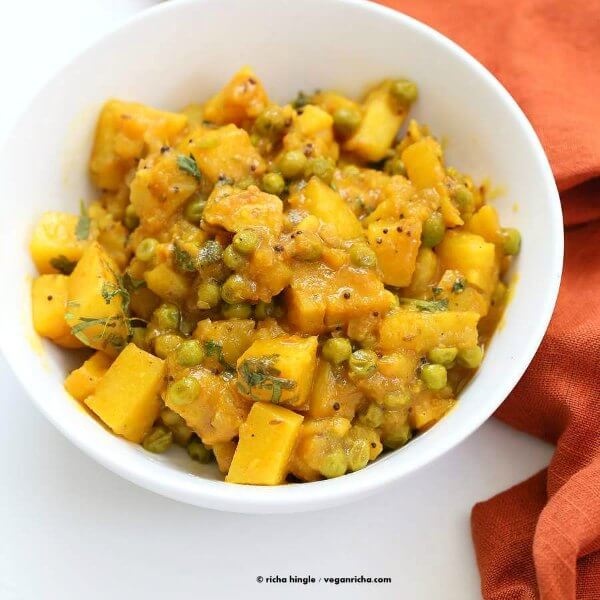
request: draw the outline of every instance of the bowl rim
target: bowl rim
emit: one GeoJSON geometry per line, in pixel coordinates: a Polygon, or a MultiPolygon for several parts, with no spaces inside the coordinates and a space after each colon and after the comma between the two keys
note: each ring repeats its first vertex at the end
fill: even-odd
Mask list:
{"type": "MultiPolygon", "coordinates": [[[[26,366],[13,359],[8,338],[0,334],[0,350],[34,404],[56,428],[86,454],[108,469],[144,488],[172,499],[203,507],[235,512],[258,513],[279,513],[315,510],[357,500],[366,496],[436,459],[460,443],[485,422],[510,393],[529,365],[544,336],[551,318],[559,291],[563,262],[564,240],[562,212],[559,195],[549,163],[537,134],[512,96],[489,71],[465,50],[436,30],[396,10],[364,0],[318,0],[333,5],[350,5],[366,12],[375,13],[426,36],[469,67],[472,72],[490,86],[522,128],[535,155],[546,190],[555,243],[549,258],[553,273],[544,304],[538,307],[538,318],[531,329],[527,343],[520,351],[520,360],[513,379],[499,382],[498,400],[473,416],[465,427],[433,444],[423,444],[418,454],[399,468],[377,468],[377,463],[367,469],[336,479],[293,485],[271,487],[236,485],[170,469],[148,469],[148,459],[142,456],[114,456],[107,446],[97,445],[78,430],[67,426],[39,398],[26,366]]],[[[43,96],[45,89],[67,69],[108,38],[133,26],[150,16],[183,10],[190,4],[209,4],[215,0],[180,0],[160,4],[141,11],[97,38],[60,66],[40,88],[27,105],[4,140],[3,151],[32,106],[43,96]]],[[[268,0],[263,7],[279,0],[268,0]]]]}

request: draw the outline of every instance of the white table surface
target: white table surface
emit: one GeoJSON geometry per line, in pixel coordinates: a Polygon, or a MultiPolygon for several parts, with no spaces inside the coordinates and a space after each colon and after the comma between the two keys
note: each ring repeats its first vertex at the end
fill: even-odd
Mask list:
{"type": "MultiPolygon", "coordinates": [[[[336,509],[290,516],[247,516],[200,509],[174,502],[141,489],[100,467],[74,447],[38,413],[0,357],[0,600],[143,600],[193,598],[216,600],[239,598],[342,598],[466,600],[480,598],[479,581],[470,534],[469,516],[472,505],[524,479],[547,464],[552,448],[491,420],[456,449],[429,466],[371,498],[336,509]],[[333,585],[318,578],[351,576],[392,577],[392,583],[333,585]],[[315,584],[256,583],[257,576],[315,576],[315,584]]],[[[0,138],[9,130],[20,111],[43,82],[74,53],[135,12],[155,3],[151,0],[22,0],[5,4],[0,26],[0,61],[3,83],[0,98],[0,138]]]]}

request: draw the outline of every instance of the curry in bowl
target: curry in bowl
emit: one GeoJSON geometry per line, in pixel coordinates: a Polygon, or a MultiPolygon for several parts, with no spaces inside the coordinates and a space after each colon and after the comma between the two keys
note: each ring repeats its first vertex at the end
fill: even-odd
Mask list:
{"type": "Polygon", "coordinates": [[[33,324],[38,333],[67,349],[91,349],[86,361],[66,377],[65,389],[113,432],[157,454],[176,444],[185,447],[193,460],[215,461],[229,483],[266,485],[337,477],[363,468],[385,449],[397,449],[444,417],[484,357],[484,349],[500,319],[508,295],[504,277],[521,244],[517,230],[501,228],[486,185],[475,185],[469,176],[445,164],[442,144],[422,125],[406,117],[418,94],[416,84],[404,79],[382,80],[358,102],[330,90],[300,95],[287,105],[273,103],[253,70],[244,67],[213,98],[171,113],[139,104],[109,99],[100,114],[88,169],[99,196],[76,215],[47,211],[36,224],[29,249],[40,275],[32,283],[33,324]]]}

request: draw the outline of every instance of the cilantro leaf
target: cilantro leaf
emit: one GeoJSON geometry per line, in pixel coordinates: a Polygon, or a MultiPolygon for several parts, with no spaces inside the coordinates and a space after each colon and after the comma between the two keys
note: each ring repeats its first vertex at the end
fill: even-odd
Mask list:
{"type": "Polygon", "coordinates": [[[448,299],[432,300],[422,300],[410,298],[399,298],[401,304],[411,306],[421,312],[437,312],[446,311],[448,308],[448,299]]]}
{"type": "Polygon", "coordinates": [[[190,152],[190,156],[180,155],[177,158],[177,165],[179,169],[196,178],[199,182],[201,178],[201,173],[199,169],[196,161],[193,155],[190,152]]]}
{"type": "Polygon", "coordinates": [[[73,271],[77,263],[68,259],[68,258],[61,254],[57,257],[52,258],[50,261],[51,266],[57,270],[61,273],[65,275],[70,275],[73,271]]]}
{"type": "Polygon", "coordinates": [[[196,269],[196,264],[194,258],[185,250],[181,248],[175,243],[173,246],[173,261],[175,265],[179,270],[189,272],[194,272],[196,269]]]}
{"type": "Polygon", "coordinates": [[[89,237],[91,220],[88,213],[87,209],[84,204],[82,199],[80,202],[80,216],[76,225],[75,232],[76,236],[78,240],[87,240],[89,237]]]}
{"type": "Polygon", "coordinates": [[[270,401],[276,404],[280,402],[283,390],[290,390],[296,388],[296,381],[289,379],[280,377],[281,371],[274,366],[280,355],[275,354],[259,357],[252,357],[243,361],[239,367],[238,389],[242,393],[249,396],[256,401],[263,399],[256,395],[253,390],[258,389],[266,390],[271,392],[271,396],[270,401]]]}

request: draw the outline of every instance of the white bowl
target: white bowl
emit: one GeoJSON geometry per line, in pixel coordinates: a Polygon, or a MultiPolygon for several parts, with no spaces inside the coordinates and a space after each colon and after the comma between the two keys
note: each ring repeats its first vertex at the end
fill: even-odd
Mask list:
{"type": "Polygon", "coordinates": [[[256,3],[243,0],[198,0],[166,3],[141,14],[79,55],[44,87],[22,117],[0,154],[0,180],[3,193],[0,223],[0,272],[6,289],[0,296],[0,345],[8,361],[37,406],[73,443],[106,467],[141,486],[177,500],[221,510],[262,513],[291,512],[331,506],[363,497],[440,456],[480,426],[508,395],[529,364],[547,328],[559,287],[563,252],[562,212],[552,174],[539,141],[521,110],[496,79],[464,51],[433,30],[401,14],[367,2],[341,0],[269,0],[256,3]],[[27,251],[32,225],[46,209],[77,211],[80,197],[93,198],[87,179],[87,164],[92,134],[99,108],[108,97],[136,100],[171,110],[213,94],[242,64],[252,64],[275,100],[291,99],[297,91],[329,86],[354,95],[382,77],[407,76],[418,82],[421,96],[413,115],[429,124],[437,135],[447,141],[448,162],[480,178],[489,177],[506,192],[495,203],[504,224],[520,228],[523,238],[515,296],[478,372],[462,394],[456,408],[436,426],[400,450],[386,454],[364,470],[335,480],[270,488],[225,484],[213,467],[201,467],[181,454],[158,457],[109,433],[63,391],[62,380],[74,361],[68,353],[37,339],[31,328],[29,286],[35,272],[27,251]]]}

